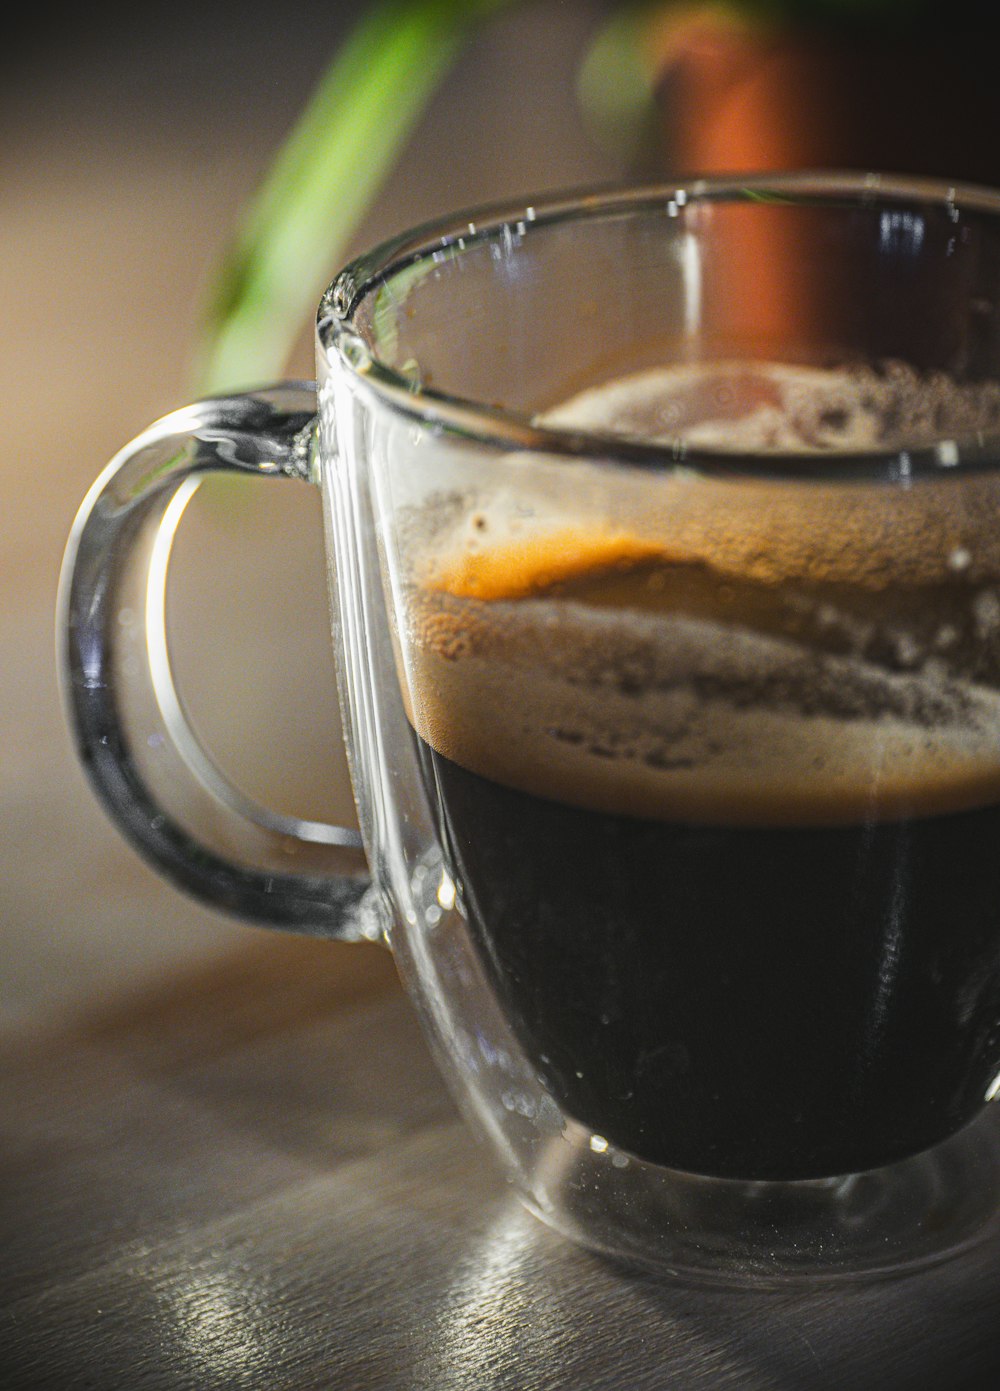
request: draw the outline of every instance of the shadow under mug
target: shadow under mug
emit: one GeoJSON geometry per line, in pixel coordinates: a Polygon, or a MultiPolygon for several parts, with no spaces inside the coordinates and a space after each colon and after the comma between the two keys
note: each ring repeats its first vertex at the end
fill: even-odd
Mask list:
{"type": "Polygon", "coordinates": [[[189,406],[154,425],[113,459],[84,502],[65,560],[60,623],[64,684],[80,755],[100,798],[134,845],[174,882],[211,904],[259,922],[344,939],[386,939],[457,1099],[530,1208],[570,1238],[641,1264],[716,1280],[871,1277],[939,1259],[981,1236],[996,1218],[999,1168],[992,1108],[1000,1062],[1000,196],[978,189],[864,175],[801,174],[539,200],[455,217],[398,238],[341,272],[318,311],[318,384],[289,384],[189,406]],[[196,740],[173,683],[163,612],[170,544],[186,502],[207,471],[303,479],[322,488],[342,709],[362,835],[269,812],[233,788],[196,740]]]}

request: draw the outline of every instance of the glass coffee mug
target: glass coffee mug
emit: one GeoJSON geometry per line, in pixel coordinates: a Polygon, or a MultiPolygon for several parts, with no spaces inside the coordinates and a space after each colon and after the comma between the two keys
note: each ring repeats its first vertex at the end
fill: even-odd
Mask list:
{"type": "Polygon", "coordinates": [[[491,208],[403,235],[340,273],[318,310],[318,381],[200,402],[155,424],[109,464],[81,509],[64,570],[62,624],[65,687],[81,756],[100,797],[134,845],[175,882],[214,906],[266,923],[343,939],[386,938],[442,1068],[464,1110],[535,1214],[575,1240],[639,1263],[720,1280],[889,1273],[963,1249],[996,1219],[999,1165],[991,1101],[1000,1077],[1000,194],[864,175],[800,175],[710,182],[491,208]],[[307,480],[323,490],[344,721],[362,835],[283,817],[252,803],[225,780],[187,725],[172,678],[162,610],[171,537],[198,479],[216,470],[307,480]]]}

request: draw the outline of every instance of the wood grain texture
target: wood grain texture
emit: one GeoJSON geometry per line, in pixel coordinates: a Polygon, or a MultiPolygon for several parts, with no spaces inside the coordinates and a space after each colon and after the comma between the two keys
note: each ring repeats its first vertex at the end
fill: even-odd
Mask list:
{"type": "Polygon", "coordinates": [[[0,1058],[4,1126],[0,1159],[0,1387],[20,1388],[324,1388],[328,1391],[554,1391],[609,1388],[902,1388],[989,1387],[1000,1377],[1000,1350],[994,1312],[1000,1291],[1000,1247],[992,1243],[927,1273],[880,1285],[799,1291],[717,1291],[629,1271],[568,1245],[525,1214],[458,1118],[436,1074],[387,955],[379,950],[276,938],[6,1050],[0,1058]]]}

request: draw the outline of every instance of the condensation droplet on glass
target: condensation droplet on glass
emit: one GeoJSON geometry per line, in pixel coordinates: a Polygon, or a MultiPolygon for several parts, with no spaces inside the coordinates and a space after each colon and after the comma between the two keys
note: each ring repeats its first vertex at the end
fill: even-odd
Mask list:
{"type": "Polygon", "coordinates": [[[442,871],[441,879],[437,891],[437,901],[441,908],[448,912],[453,908],[456,900],[456,885],[447,872],[442,871]]]}
{"type": "Polygon", "coordinates": [[[911,634],[903,632],[895,635],[894,640],[897,661],[904,667],[911,667],[919,661],[922,655],[919,645],[911,634]]]}
{"type": "Polygon", "coordinates": [[[972,604],[973,612],[977,630],[980,636],[992,635],[1000,626],[1000,599],[995,591],[991,589],[986,589],[977,594],[972,604]]]}

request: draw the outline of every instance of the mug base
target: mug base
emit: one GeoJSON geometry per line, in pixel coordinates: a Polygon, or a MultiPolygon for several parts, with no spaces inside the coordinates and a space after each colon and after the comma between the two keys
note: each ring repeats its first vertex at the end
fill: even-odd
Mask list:
{"type": "Polygon", "coordinates": [[[524,1200],[537,1217],[573,1241],[632,1265],[714,1284],[733,1285],[872,1280],[898,1276],[951,1258],[985,1238],[1000,1222],[1000,1112],[989,1104],[970,1124],[941,1144],[892,1165],[855,1174],[803,1181],[746,1181],[706,1177],[652,1165],[618,1150],[575,1124],[545,1147],[524,1200]]]}

